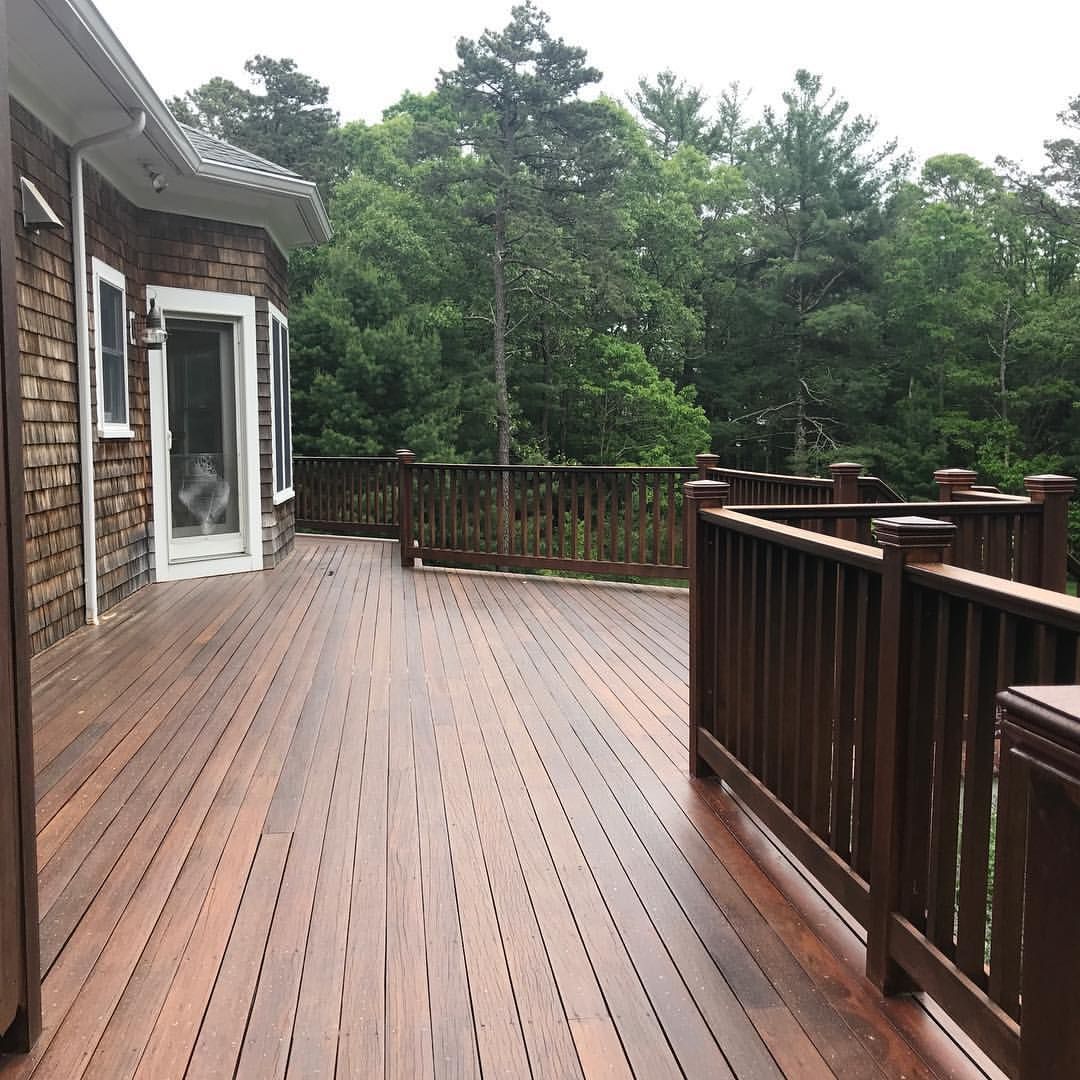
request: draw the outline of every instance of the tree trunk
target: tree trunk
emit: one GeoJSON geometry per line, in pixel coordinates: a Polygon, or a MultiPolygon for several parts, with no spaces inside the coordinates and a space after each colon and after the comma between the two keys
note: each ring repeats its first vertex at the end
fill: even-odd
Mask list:
{"type": "MultiPolygon", "coordinates": [[[[505,197],[501,192],[497,198],[495,216],[493,265],[494,307],[493,345],[497,431],[496,464],[504,467],[510,465],[510,409],[508,387],[506,349],[508,325],[508,306],[505,273],[505,260],[507,249],[507,210],[505,197]]],[[[500,473],[499,496],[502,512],[503,527],[497,540],[499,552],[509,552],[513,523],[510,473],[504,469],[500,473]]]]}
{"type": "Polygon", "coordinates": [[[541,444],[545,455],[550,461],[550,417],[553,393],[552,387],[554,362],[552,349],[550,325],[546,316],[541,320],[541,348],[543,360],[543,371],[544,387],[541,423],[541,444]]]}
{"type": "Polygon", "coordinates": [[[1010,464],[1010,450],[1007,425],[1008,417],[1008,391],[1007,382],[1008,352],[1010,333],[1011,307],[1011,298],[1007,298],[1002,325],[1002,333],[999,357],[999,390],[1000,412],[1003,423],[1004,445],[1003,459],[1006,470],[1010,464]]]}
{"type": "Polygon", "coordinates": [[[510,463],[510,413],[507,374],[506,345],[508,322],[508,310],[505,274],[505,264],[507,229],[507,216],[505,200],[500,193],[495,212],[493,267],[494,308],[493,346],[497,432],[496,463],[504,467],[510,463]]]}
{"type": "MultiPolygon", "coordinates": [[[[796,409],[792,459],[792,465],[796,475],[804,475],[808,470],[808,435],[806,413],[806,396],[803,375],[803,321],[805,317],[805,302],[804,291],[800,285],[798,296],[798,319],[794,352],[794,371],[796,383],[795,409],[796,409]]],[[[800,247],[796,246],[796,262],[800,256],[800,247]]]]}

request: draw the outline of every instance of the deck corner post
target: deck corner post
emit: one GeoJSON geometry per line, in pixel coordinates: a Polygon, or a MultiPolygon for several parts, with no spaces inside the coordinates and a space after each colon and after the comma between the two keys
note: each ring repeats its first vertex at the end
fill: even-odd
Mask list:
{"type": "Polygon", "coordinates": [[[711,453],[704,453],[695,455],[695,462],[698,472],[698,480],[708,480],[710,470],[719,466],[720,459],[718,455],[711,453]]]}
{"type": "Polygon", "coordinates": [[[1024,486],[1033,503],[1042,503],[1039,586],[1058,592],[1064,592],[1066,588],[1068,547],[1068,504],[1076,489],[1076,479],[1069,476],[1047,474],[1025,477],[1024,486]]]}
{"type": "Polygon", "coordinates": [[[955,524],[921,517],[876,518],[872,525],[883,552],[874,779],[874,798],[866,968],[867,977],[886,995],[902,988],[904,975],[892,959],[889,938],[890,922],[901,901],[900,859],[903,845],[904,801],[909,720],[908,681],[905,674],[913,638],[920,630],[912,625],[911,597],[905,586],[905,568],[912,563],[940,563],[956,532],[955,524]]]}
{"type": "Polygon", "coordinates": [[[398,480],[399,484],[400,530],[399,539],[401,567],[410,568],[415,565],[413,510],[413,483],[411,467],[416,459],[415,453],[406,449],[400,449],[396,451],[399,470],[398,480]]]}
{"type": "Polygon", "coordinates": [[[940,502],[952,502],[955,493],[969,491],[974,487],[978,475],[972,470],[960,468],[937,469],[934,474],[934,479],[938,487],[940,502]]]}
{"type": "MultiPolygon", "coordinates": [[[[858,463],[848,462],[839,462],[828,465],[829,471],[832,481],[832,504],[855,504],[859,502],[858,478],[864,470],[864,466],[858,463]]],[[[836,522],[836,536],[841,539],[854,540],[856,536],[856,521],[848,519],[841,519],[836,522]]]]}
{"type": "Polygon", "coordinates": [[[1080,686],[1008,688],[997,696],[1002,732],[1002,759],[1019,759],[1027,776],[1027,818],[1023,860],[1023,945],[1019,985],[1023,1008],[1020,1036],[1020,1077],[1029,1078],[1074,1075],[1080,1056],[1080,1027],[1075,1023],[1074,1004],[1080,991],[1080,926],[1075,917],[1076,896],[1080,893],[1080,686]]]}
{"type": "Polygon", "coordinates": [[[699,510],[721,508],[727,503],[730,489],[728,483],[706,480],[697,480],[684,483],[684,556],[689,572],[689,658],[689,771],[694,777],[710,776],[711,770],[698,753],[698,731],[703,726],[711,728],[715,703],[711,680],[705,678],[705,670],[711,663],[715,645],[715,614],[707,598],[712,595],[713,556],[716,530],[701,520],[699,510]]]}

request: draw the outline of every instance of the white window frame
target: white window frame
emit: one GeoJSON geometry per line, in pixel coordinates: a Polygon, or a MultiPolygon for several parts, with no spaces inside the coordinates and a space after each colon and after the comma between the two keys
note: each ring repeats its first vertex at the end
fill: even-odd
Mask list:
{"type": "MultiPolygon", "coordinates": [[[[273,323],[276,319],[285,331],[288,342],[288,320],[282,312],[268,301],[268,343],[270,399],[270,422],[272,449],[271,460],[271,476],[273,492],[273,505],[280,505],[294,498],[296,493],[292,483],[279,491],[277,484],[278,447],[276,424],[277,403],[275,389],[275,362],[273,344],[273,323]]],[[[288,416],[284,417],[289,433],[289,444],[291,449],[292,443],[291,412],[291,389],[287,399],[288,416]]],[[[285,356],[288,369],[286,373],[291,380],[291,356],[287,345],[285,356]]]]}
{"type": "Polygon", "coordinates": [[[97,412],[97,431],[100,438],[132,439],[134,435],[131,423],[129,380],[130,376],[126,279],[121,272],[96,257],[92,257],[92,282],[95,323],[96,404],[97,412]],[[121,293],[121,339],[123,347],[124,395],[126,423],[106,422],[104,418],[104,395],[103,386],[104,372],[101,318],[100,285],[102,281],[116,289],[121,293]]]}

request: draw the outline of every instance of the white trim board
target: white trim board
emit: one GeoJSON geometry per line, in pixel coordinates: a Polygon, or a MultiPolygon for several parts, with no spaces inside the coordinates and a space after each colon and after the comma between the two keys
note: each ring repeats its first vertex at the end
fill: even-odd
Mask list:
{"type": "Polygon", "coordinates": [[[240,511],[245,552],[172,563],[169,558],[168,507],[168,454],[164,434],[168,431],[162,352],[150,350],[150,391],[155,577],[157,581],[187,579],[263,569],[258,400],[258,384],[255,299],[251,296],[147,285],[147,303],[152,296],[165,317],[209,317],[237,323],[238,354],[235,359],[237,376],[237,446],[243,448],[244,467],[241,473],[240,511]]]}
{"type": "MultiPolygon", "coordinates": [[[[268,301],[268,337],[271,449],[271,485],[273,493],[272,500],[274,506],[282,505],[295,497],[295,489],[292,483],[282,490],[277,490],[277,433],[275,425],[276,405],[275,378],[273,340],[273,321],[275,318],[288,333],[288,319],[273,303],[268,301]]],[[[291,391],[289,397],[289,415],[284,418],[290,429],[290,448],[292,444],[291,419],[291,391]]],[[[287,357],[288,375],[291,381],[291,337],[287,357]]]]}

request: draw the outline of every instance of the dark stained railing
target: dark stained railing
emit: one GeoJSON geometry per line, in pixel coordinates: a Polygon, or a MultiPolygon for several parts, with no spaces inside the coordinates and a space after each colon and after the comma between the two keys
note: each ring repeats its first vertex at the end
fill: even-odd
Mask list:
{"type": "Polygon", "coordinates": [[[873,518],[900,515],[932,516],[956,525],[957,533],[944,558],[952,565],[1063,592],[1066,585],[1068,501],[1075,488],[1075,480],[1062,476],[1033,476],[1024,480],[1029,496],[1012,496],[984,490],[956,490],[956,475],[975,476],[965,470],[942,470],[938,474],[942,497],[939,502],[749,507],[754,516],[869,545],[875,542],[872,525],[873,518]]]}
{"type": "Polygon", "coordinates": [[[632,577],[686,578],[687,570],[683,553],[682,484],[696,474],[696,468],[497,466],[409,463],[402,470],[410,486],[410,518],[402,521],[403,557],[469,565],[550,569],[632,577]]]}
{"type": "Polygon", "coordinates": [[[946,558],[951,564],[1061,591],[1066,588],[1068,500],[1075,485],[1068,477],[1040,476],[1027,478],[1028,496],[1014,496],[976,485],[974,472],[955,468],[936,472],[941,503],[904,503],[886,484],[853,463],[833,464],[828,478],[785,476],[718,468],[716,455],[699,454],[693,468],[508,466],[417,463],[408,450],[392,458],[297,457],[294,464],[297,524],[302,530],[397,538],[410,534],[403,556],[466,565],[553,569],[632,577],[686,578],[687,566],[683,551],[682,484],[696,472],[699,478],[727,477],[730,505],[753,507],[756,515],[839,538],[873,544],[871,521],[875,515],[932,514],[956,524],[959,533],[946,558]],[[401,456],[408,457],[410,514],[402,516],[401,456]]]}
{"type": "Polygon", "coordinates": [[[1021,1075],[1032,1078],[1076,1075],[1080,1058],[1080,1025],[1076,1024],[1075,1004],[1080,998],[1080,921],[1076,917],[1077,898],[1080,894],[1080,686],[1014,688],[999,696],[1003,735],[1002,769],[1015,773],[1028,806],[1024,879],[1024,952],[1020,987],[1025,1019],[1021,1029],[1021,1075]]]}
{"type": "MultiPolygon", "coordinates": [[[[751,472],[711,465],[703,478],[728,484],[731,505],[803,505],[807,504],[901,502],[905,500],[878,477],[861,475],[864,466],[855,463],[843,462],[829,465],[829,478],[751,472]]],[[[714,454],[701,456],[716,461],[714,454]]]]}
{"type": "Polygon", "coordinates": [[[294,458],[295,515],[297,527],[309,531],[373,537],[397,538],[399,530],[398,500],[399,496],[397,457],[298,457],[294,458]]]}
{"type": "Polygon", "coordinates": [[[879,517],[874,524],[878,548],[824,535],[734,509],[697,509],[726,495],[723,486],[697,483],[686,488],[691,504],[691,771],[717,774],[749,805],[851,914],[867,928],[867,973],[887,992],[913,983],[930,993],[1001,1067],[1014,1076],[1019,1068],[1021,962],[1026,796],[1011,764],[1002,764],[995,801],[996,693],[1017,683],[1068,684],[1080,679],[1080,600],[943,563],[958,534],[957,525],[924,517],[879,517]]]}

